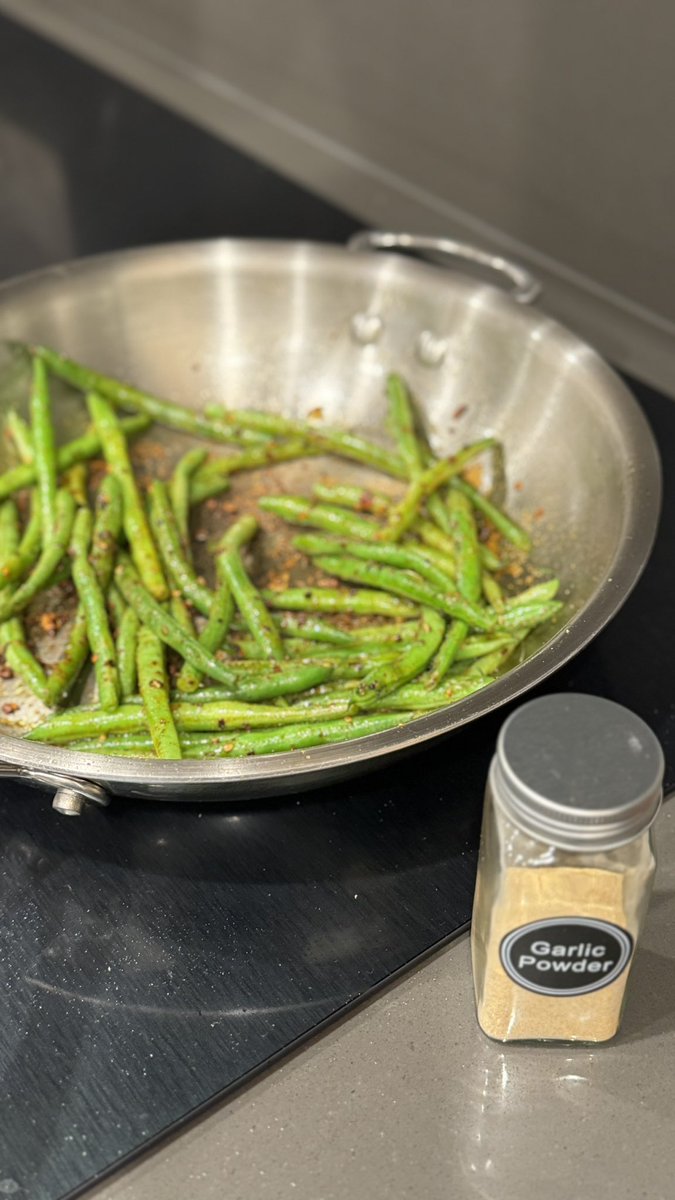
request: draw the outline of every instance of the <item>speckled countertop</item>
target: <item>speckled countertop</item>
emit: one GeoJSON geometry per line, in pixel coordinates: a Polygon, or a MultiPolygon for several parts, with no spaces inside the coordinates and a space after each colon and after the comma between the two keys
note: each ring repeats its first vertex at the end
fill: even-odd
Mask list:
{"type": "Polygon", "coordinates": [[[599,1049],[504,1047],[491,1043],[478,1031],[474,1016],[468,938],[461,939],[230,1101],[105,1185],[87,1193],[91,1200],[165,1200],[188,1195],[194,1200],[371,1200],[419,1200],[525,1200],[569,1200],[573,1196],[593,1196],[595,1200],[671,1200],[673,1193],[673,1140],[675,1015],[675,801],[665,806],[657,825],[659,864],[655,893],[636,960],[621,1034],[615,1042],[599,1049]]]}

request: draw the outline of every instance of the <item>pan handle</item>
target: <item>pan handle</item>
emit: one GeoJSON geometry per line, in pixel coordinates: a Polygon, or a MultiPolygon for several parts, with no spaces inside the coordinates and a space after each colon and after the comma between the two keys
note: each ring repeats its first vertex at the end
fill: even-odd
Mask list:
{"type": "Polygon", "coordinates": [[[55,792],[52,803],[53,808],[64,816],[80,816],[87,803],[93,803],[103,808],[110,803],[110,799],[104,789],[89,781],[61,774],[53,774],[37,772],[10,763],[0,763],[0,779],[13,779],[30,786],[54,788],[55,792]]]}
{"type": "Polygon", "coordinates": [[[392,249],[410,250],[454,260],[459,260],[492,271],[508,280],[510,285],[510,294],[515,301],[522,304],[532,303],[541,290],[541,285],[529,271],[515,262],[500,255],[484,251],[470,244],[449,238],[371,230],[365,230],[353,235],[346,244],[349,251],[392,249]]]}

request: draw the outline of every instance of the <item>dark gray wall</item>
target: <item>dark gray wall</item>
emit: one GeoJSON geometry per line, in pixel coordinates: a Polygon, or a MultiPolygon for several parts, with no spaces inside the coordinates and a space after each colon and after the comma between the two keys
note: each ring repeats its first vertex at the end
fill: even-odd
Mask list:
{"type": "Polygon", "coordinates": [[[667,370],[675,319],[675,157],[672,132],[675,127],[675,5],[661,0],[383,0],[74,0],[0,0],[0,8],[37,25],[143,86],[374,224],[464,235],[519,255],[545,278],[551,308],[630,367],[650,358],[653,378],[667,370]]]}

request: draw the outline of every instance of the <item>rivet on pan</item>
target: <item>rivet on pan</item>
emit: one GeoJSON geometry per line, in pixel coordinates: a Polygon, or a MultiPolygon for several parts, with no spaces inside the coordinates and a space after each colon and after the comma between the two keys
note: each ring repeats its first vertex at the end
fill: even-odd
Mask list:
{"type": "Polygon", "coordinates": [[[82,795],[68,788],[59,788],[54,797],[52,803],[54,809],[64,816],[81,816],[87,799],[82,795]]]}
{"type": "Polygon", "coordinates": [[[354,315],[351,320],[351,330],[354,340],[360,344],[365,345],[375,342],[380,336],[384,327],[382,319],[379,315],[365,312],[359,312],[354,315]]]}
{"type": "Polygon", "coordinates": [[[417,339],[416,350],[418,358],[424,365],[435,367],[442,363],[448,350],[448,339],[438,337],[428,330],[424,330],[417,339]]]}

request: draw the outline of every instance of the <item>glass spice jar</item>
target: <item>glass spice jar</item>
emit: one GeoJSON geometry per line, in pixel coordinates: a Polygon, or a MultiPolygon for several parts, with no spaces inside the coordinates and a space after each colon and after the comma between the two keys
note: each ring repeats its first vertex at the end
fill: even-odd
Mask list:
{"type": "Polygon", "coordinates": [[[487,784],[472,927],[472,958],[478,1021],[485,1034],[499,1041],[602,1042],[615,1036],[620,1023],[628,975],[656,869],[650,828],[662,801],[663,752],[652,730],[632,712],[608,700],[585,694],[555,694],[531,701],[512,713],[501,729],[487,784]]]}

